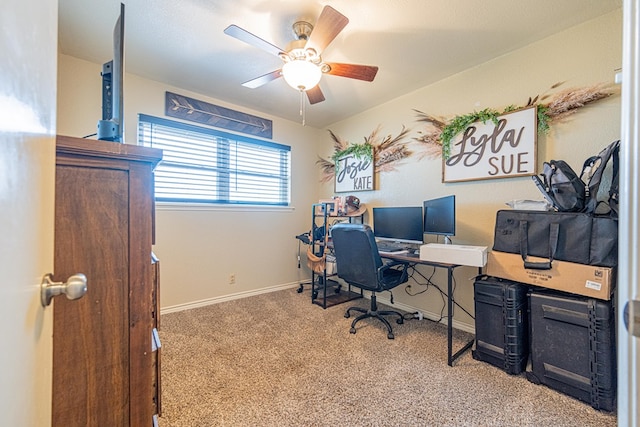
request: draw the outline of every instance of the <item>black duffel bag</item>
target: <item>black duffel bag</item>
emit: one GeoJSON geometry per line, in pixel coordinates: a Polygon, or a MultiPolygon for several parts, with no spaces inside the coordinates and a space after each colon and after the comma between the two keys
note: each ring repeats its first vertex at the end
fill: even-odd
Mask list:
{"type": "Polygon", "coordinates": [[[617,265],[618,255],[618,228],[617,219],[609,217],[601,217],[583,213],[511,210],[499,210],[496,219],[493,250],[497,251],[521,254],[525,268],[536,269],[550,269],[553,260],[557,260],[596,266],[613,267],[617,265]],[[548,262],[531,262],[527,260],[528,256],[548,258],[548,262]]]}

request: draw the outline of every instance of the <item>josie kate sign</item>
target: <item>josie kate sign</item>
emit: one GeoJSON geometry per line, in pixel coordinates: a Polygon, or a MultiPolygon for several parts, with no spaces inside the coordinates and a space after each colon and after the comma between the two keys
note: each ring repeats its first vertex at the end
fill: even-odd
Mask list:
{"type": "Polygon", "coordinates": [[[373,149],[371,146],[369,151],[364,153],[360,152],[346,153],[336,158],[335,165],[335,192],[348,192],[373,190],[373,176],[374,172],[373,149]]]}
{"type": "Polygon", "coordinates": [[[537,123],[536,106],[504,114],[498,117],[497,124],[491,121],[485,123],[477,122],[468,127],[451,141],[451,154],[449,158],[443,161],[443,182],[451,182],[535,175],[536,161],[537,123]]]}

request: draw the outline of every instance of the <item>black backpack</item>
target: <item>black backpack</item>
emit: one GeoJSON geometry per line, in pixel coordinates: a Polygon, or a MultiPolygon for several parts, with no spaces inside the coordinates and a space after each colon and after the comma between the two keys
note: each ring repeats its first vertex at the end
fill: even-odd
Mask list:
{"type": "Polygon", "coordinates": [[[568,212],[582,212],[592,214],[607,214],[617,217],[619,197],[619,177],[618,179],[620,141],[617,140],[607,146],[596,155],[589,158],[584,162],[580,176],[565,162],[561,160],[552,160],[543,164],[543,171],[541,175],[532,177],[534,181],[547,200],[557,211],[568,212]],[[611,183],[608,193],[608,201],[600,200],[598,196],[604,172],[610,159],[612,160],[611,183]]]}

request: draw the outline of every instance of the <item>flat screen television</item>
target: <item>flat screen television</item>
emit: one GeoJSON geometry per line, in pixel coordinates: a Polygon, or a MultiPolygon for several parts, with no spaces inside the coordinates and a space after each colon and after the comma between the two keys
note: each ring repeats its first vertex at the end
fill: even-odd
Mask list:
{"type": "Polygon", "coordinates": [[[123,90],[124,68],[124,30],[125,6],[121,2],[120,14],[115,24],[113,34],[113,59],[103,64],[103,68],[101,73],[102,79],[102,119],[98,121],[97,132],[97,138],[100,140],[123,142],[123,90]]]}
{"type": "Polygon", "coordinates": [[[444,197],[423,201],[424,219],[424,234],[445,236],[445,243],[451,243],[450,237],[455,235],[456,229],[456,222],[455,195],[450,195],[444,197]]]}
{"type": "Polygon", "coordinates": [[[373,208],[373,227],[375,239],[393,242],[415,244],[423,244],[423,218],[422,207],[418,206],[416,207],[377,207],[373,208]]]}

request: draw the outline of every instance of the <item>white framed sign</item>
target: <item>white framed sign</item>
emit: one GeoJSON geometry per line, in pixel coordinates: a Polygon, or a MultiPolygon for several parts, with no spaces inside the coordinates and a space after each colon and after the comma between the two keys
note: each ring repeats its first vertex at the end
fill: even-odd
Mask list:
{"type": "Polygon", "coordinates": [[[485,123],[476,122],[454,137],[451,142],[451,154],[449,158],[443,161],[443,177],[442,182],[452,182],[524,176],[536,175],[537,128],[537,114],[536,105],[527,108],[499,115],[497,124],[490,120],[485,123]]]}
{"type": "Polygon", "coordinates": [[[337,158],[335,162],[335,192],[344,192],[369,191],[374,189],[374,166],[373,147],[370,147],[370,151],[366,153],[347,153],[337,158]]]}

